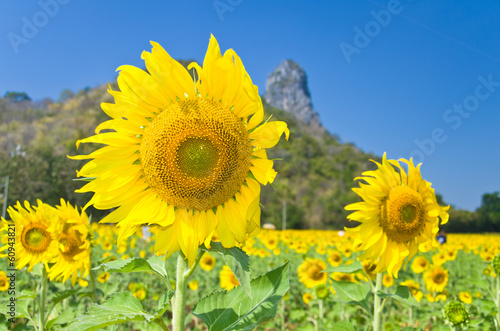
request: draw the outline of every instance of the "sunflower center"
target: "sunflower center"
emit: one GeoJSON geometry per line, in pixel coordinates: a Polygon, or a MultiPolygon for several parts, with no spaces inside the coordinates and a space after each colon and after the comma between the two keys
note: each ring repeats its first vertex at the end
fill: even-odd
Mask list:
{"type": "Polygon", "coordinates": [[[210,140],[197,138],[189,138],[179,144],[177,155],[177,165],[181,171],[189,176],[203,178],[210,174],[214,169],[217,163],[218,157],[218,152],[210,140]]]}
{"type": "Polygon", "coordinates": [[[309,270],[309,276],[312,280],[317,281],[321,280],[324,276],[325,275],[321,272],[322,270],[320,267],[314,266],[309,270]]]}
{"type": "Polygon", "coordinates": [[[51,239],[50,235],[47,230],[47,226],[41,223],[32,223],[25,227],[24,228],[21,234],[21,241],[24,248],[29,252],[35,254],[41,253],[45,251],[49,246],[51,239]]]}
{"type": "Polygon", "coordinates": [[[407,186],[397,186],[391,189],[387,198],[382,205],[381,210],[380,221],[381,225],[389,239],[400,243],[407,242],[415,238],[422,229],[425,223],[425,204],[420,194],[414,190],[407,186]]]}
{"type": "Polygon", "coordinates": [[[70,228],[66,233],[62,233],[58,238],[59,244],[59,250],[65,259],[69,261],[74,261],[74,257],[78,254],[84,251],[84,249],[80,248],[83,244],[82,239],[82,235],[74,229],[70,228]]]}
{"type": "Polygon", "coordinates": [[[445,278],[443,274],[439,273],[434,276],[434,282],[437,284],[441,284],[444,280],[445,278]]]}
{"type": "Polygon", "coordinates": [[[230,109],[215,101],[200,98],[174,102],[153,119],[145,129],[140,145],[140,158],[146,181],[159,197],[175,207],[197,210],[205,210],[214,208],[231,198],[239,191],[245,180],[249,171],[252,154],[252,148],[244,122],[233,114],[230,109]]]}

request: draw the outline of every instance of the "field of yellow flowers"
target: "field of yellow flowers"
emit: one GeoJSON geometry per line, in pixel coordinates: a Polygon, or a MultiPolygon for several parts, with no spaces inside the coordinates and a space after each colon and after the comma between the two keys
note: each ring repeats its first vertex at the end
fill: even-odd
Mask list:
{"type": "MultiPolygon", "coordinates": [[[[358,330],[363,330],[370,320],[370,307],[372,298],[368,294],[374,278],[369,265],[363,264],[364,269],[349,273],[336,271],[349,270],[349,266],[354,264],[358,254],[350,237],[341,231],[299,230],[276,231],[264,229],[257,237],[249,239],[242,248],[250,257],[252,277],[290,261],[290,289],[279,305],[276,317],[258,326],[258,330],[335,330],[342,326],[341,321],[348,321],[358,330]],[[345,287],[337,285],[352,282],[351,291],[344,291],[345,287]]],[[[498,235],[477,235],[449,234],[447,243],[440,245],[436,241],[427,253],[419,253],[399,273],[397,279],[384,273],[383,290],[389,296],[399,284],[408,287],[413,297],[403,303],[396,300],[387,301],[382,318],[383,330],[399,330],[404,328],[420,330],[450,330],[443,308],[452,300],[462,301],[468,320],[468,326],[474,330],[493,330],[496,312],[495,297],[497,276],[491,265],[491,261],[500,251],[500,239],[498,235]]],[[[48,312],[49,327],[55,330],[62,329],[77,316],[85,314],[94,298],[100,303],[122,291],[129,291],[141,302],[143,307],[153,310],[166,286],[153,272],[149,274],[106,271],[98,268],[101,263],[114,260],[123,260],[124,264],[136,257],[155,259],[153,245],[156,236],[146,228],[140,229],[125,242],[116,247],[117,235],[116,226],[91,224],[91,236],[93,277],[88,276],[77,281],[73,288],[70,283],[50,282],[47,291],[48,302],[53,306],[48,312]],[[92,292],[92,280],[96,284],[92,292]]],[[[200,298],[217,288],[223,291],[229,291],[240,284],[220,255],[205,253],[200,262],[200,266],[189,284],[186,325],[191,330],[206,330],[200,319],[189,313],[200,298]]],[[[27,299],[33,298],[38,290],[37,279],[42,268],[40,264],[35,266],[32,273],[17,272],[16,287],[22,291],[18,299],[18,310],[34,311],[35,302],[27,299]]],[[[161,330],[157,325],[139,321],[108,327],[110,330],[161,330]]],[[[175,275],[175,259],[167,259],[164,264],[168,275],[175,275]]],[[[30,323],[26,318],[17,320],[15,330],[30,329],[30,323]]],[[[5,273],[0,273],[0,291],[6,291],[9,285],[5,273]]],[[[1,317],[0,330],[7,330],[6,317],[1,317]]],[[[171,276],[170,285],[175,290],[175,282],[171,276]]],[[[165,316],[171,314],[168,307],[165,316]]]]}

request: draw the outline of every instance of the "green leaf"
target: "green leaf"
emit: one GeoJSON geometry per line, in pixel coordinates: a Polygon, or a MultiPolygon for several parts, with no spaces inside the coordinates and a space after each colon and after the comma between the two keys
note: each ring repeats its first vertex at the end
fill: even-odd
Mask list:
{"type": "Polygon", "coordinates": [[[163,316],[164,313],[170,304],[170,301],[174,293],[175,292],[167,291],[166,293],[162,295],[162,296],[158,302],[158,307],[156,311],[155,312],[155,319],[160,317],[163,316]]]}
{"type": "Polygon", "coordinates": [[[366,284],[360,284],[352,282],[342,281],[338,281],[332,280],[332,285],[335,290],[337,295],[341,302],[352,304],[357,304],[364,308],[369,312],[371,312],[371,308],[368,304],[368,296],[370,292],[370,287],[366,284]]]}
{"type": "Polygon", "coordinates": [[[205,248],[205,250],[218,253],[222,255],[226,263],[233,273],[248,296],[252,297],[252,289],[250,283],[250,277],[249,258],[247,254],[238,247],[224,248],[220,242],[212,242],[210,251],[205,248]]]}
{"type": "Polygon", "coordinates": [[[333,331],[355,331],[355,330],[352,324],[346,321],[343,321],[333,324],[330,330],[333,331]]]}
{"type": "Polygon", "coordinates": [[[210,330],[251,330],[258,324],[275,316],[276,314],[278,303],[289,288],[289,262],[278,268],[256,278],[251,281],[251,285],[253,292],[253,298],[248,297],[242,287],[237,287],[229,292],[221,291],[215,292],[201,299],[196,305],[192,313],[203,320],[210,330]]]}
{"type": "Polygon", "coordinates": [[[112,273],[122,273],[145,272],[152,272],[158,275],[164,279],[168,284],[168,277],[166,271],[163,267],[163,262],[160,257],[155,256],[147,260],[140,258],[131,258],[123,260],[119,259],[105,263],[93,269],[94,270],[104,269],[106,271],[112,273]],[[161,263],[158,261],[160,259],[161,263]],[[161,264],[162,266],[158,265],[161,264]]]}
{"type": "Polygon", "coordinates": [[[77,290],[64,290],[66,291],[58,292],[56,293],[52,299],[52,304],[55,305],[65,299],[73,295],[79,291],[77,290]]]}
{"type": "Polygon", "coordinates": [[[31,301],[32,300],[28,300],[28,298],[23,298],[25,299],[16,299],[16,318],[22,317],[31,318],[31,316],[28,309],[28,306],[31,301]]]}
{"type": "Polygon", "coordinates": [[[128,292],[120,292],[100,305],[92,305],[84,316],[78,317],[74,321],[69,327],[76,330],[82,331],[91,330],[96,330],[111,325],[131,321],[150,321],[156,317],[144,311],[139,300],[130,293],[128,292]]]}
{"type": "Polygon", "coordinates": [[[46,329],[50,329],[53,325],[57,325],[64,324],[70,322],[74,319],[74,315],[72,310],[70,309],[64,309],[58,316],[50,320],[46,323],[46,329]]]}
{"type": "Polygon", "coordinates": [[[329,272],[327,273],[334,272],[339,272],[346,273],[350,274],[358,272],[363,270],[363,268],[360,262],[358,261],[354,261],[354,263],[347,265],[343,265],[336,267],[332,267],[328,268],[322,272],[329,272]]]}
{"type": "Polygon", "coordinates": [[[35,292],[28,290],[25,290],[21,291],[19,296],[17,296],[16,300],[20,299],[29,298],[33,299],[37,297],[38,294],[35,292]]]}
{"type": "Polygon", "coordinates": [[[378,291],[377,294],[380,298],[392,298],[396,300],[412,306],[419,306],[419,305],[418,301],[414,298],[409,289],[407,286],[398,286],[393,294],[385,293],[381,291],[378,291]]]}

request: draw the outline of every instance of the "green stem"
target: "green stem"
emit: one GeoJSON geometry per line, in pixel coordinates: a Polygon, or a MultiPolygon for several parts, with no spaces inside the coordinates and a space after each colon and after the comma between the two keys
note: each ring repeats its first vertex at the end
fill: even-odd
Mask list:
{"type": "Polygon", "coordinates": [[[96,291],[95,278],[95,274],[93,270],[91,268],[90,273],[91,287],[91,291],[92,299],[94,303],[98,304],[97,299],[96,291]]]}
{"type": "Polygon", "coordinates": [[[153,322],[160,326],[163,329],[161,330],[167,331],[169,330],[166,324],[164,323],[163,318],[159,317],[159,318],[153,320],[153,322]]]}
{"type": "Polygon", "coordinates": [[[188,261],[185,257],[181,250],[177,259],[176,281],[173,311],[172,326],[173,324],[173,331],[184,331],[185,317],[186,296],[187,292],[187,284],[185,275],[188,270],[188,261]]]}
{"type": "Polygon", "coordinates": [[[192,275],[205,251],[199,248],[197,256],[192,266],[189,269],[188,261],[185,257],[181,250],[177,259],[176,282],[176,286],[172,311],[173,315],[172,321],[173,331],[184,331],[186,299],[188,282],[189,277],[192,275]]]}
{"type": "Polygon", "coordinates": [[[322,324],[323,320],[324,310],[323,303],[323,299],[320,299],[319,302],[319,313],[318,324],[318,328],[321,329],[322,324]]]}
{"type": "Polygon", "coordinates": [[[39,306],[40,310],[39,319],[39,329],[41,330],[45,330],[45,307],[46,299],[47,279],[47,273],[45,265],[43,265],[42,280],[42,285],[40,291],[40,297],[39,306]]]}
{"type": "Polygon", "coordinates": [[[281,301],[280,304],[280,311],[282,319],[281,324],[281,331],[285,331],[285,306],[283,301],[281,301]]]}
{"type": "Polygon", "coordinates": [[[374,306],[373,327],[373,331],[380,331],[380,323],[381,303],[381,299],[377,294],[378,291],[381,290],[383,278],[383,273],[378,273],[377,276],[376,280],[376,284],[374,294],[374,306]]]}

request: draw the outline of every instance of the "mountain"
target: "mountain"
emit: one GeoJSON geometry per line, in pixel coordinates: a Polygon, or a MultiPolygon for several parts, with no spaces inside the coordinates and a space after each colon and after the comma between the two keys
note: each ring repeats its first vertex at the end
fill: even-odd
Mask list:
{"type": "Polygon", "coordinates": [[[283,110],[292,114],[301,122],[306,125],[301,127],[313,135],[320,135],[326,132],[325,128],[321,124],[318,113],[313,108],[310,91],[308,87],[307,76],[305,72],[297,63],[292,60],[284,60],[275,68],[273,72],[269,74],[266,80],[266,90],[264,100],[271,106],[283,110]]]}

